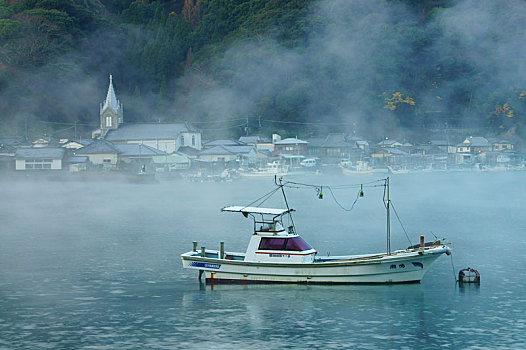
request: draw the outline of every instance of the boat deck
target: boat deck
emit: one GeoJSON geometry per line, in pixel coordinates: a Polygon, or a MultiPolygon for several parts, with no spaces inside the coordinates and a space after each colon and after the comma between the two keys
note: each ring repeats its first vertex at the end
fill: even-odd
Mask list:
{"type": "MultiPolygon", "coordinates": [[[[315,256],[313,263],[318,263],[322,264],[325,263],[346,262],[370,260],[380,259],[389,257],[392,258],[398,255],[423,252],[437,247],[447,245],[444,243],[434,244],[434,242],[427,242],[424,248],[417,246],[413,246],[403,250],[399,250],[395,251],[390,254],[384,253],[359,255],[337,256],[315,256]]],[[[245,253],[233,252],[224,252],[225,256],[224,259],[220,259],[220,250],[205,250],[205,254],[203,257],[201,251],[190,252],[183,254],[188,257],[224,260],[245,261],[245,253]]],[[[250,263],[254,261],[246,261],[250,263]]]]}

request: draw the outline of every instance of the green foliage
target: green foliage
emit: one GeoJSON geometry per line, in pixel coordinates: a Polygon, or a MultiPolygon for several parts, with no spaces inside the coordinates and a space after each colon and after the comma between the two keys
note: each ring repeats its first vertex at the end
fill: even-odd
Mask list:
{"type": "MultiPolygon", "coordinates": [[[[456,2],[449,0],[378,0],[370,3],[399,9],[390,13],[388,18],[377,11],[372,11],[367,1],[263,0],[22,0],[11,3],[0,0],[0,94],[10,85],[20,95],[26,95],[24,84],[18,86],[7,83],[45,66],[50,76],[65,78],[76,70],[95,76],[106,76],[111,71],[118,80],[118,93],[135,100],[127,104],[127,120],[145,118],[145,109],[161,114],[171,114],[176,99],[188,102],[182,94],[219,87],[239,95],[251,95],[246,104],[250,114],[265,118],[302,122],[310,118],[338,122],[357,109],[372,123],[380,124],[390,118],[388,125],[399,125],[406,128],[420,127],[437,119],[427,111],[440,111],[453,124],[463,115],[477,116],[482,125],[498,130],[520,126],[526,113],[525,94],[518,100],[519,91],[526,88],[520,79],[508,83],[516,87],[514,91],[488,86],[494,72],[466,57],[464,39],[443,24],[443,19],[456,14],[447,10],[456,2]],[[386,109],[384,92],[390,95],[399,91],[414,98],[416,105],[398,104],[394,110],[386,109]],[[259,91],[257,71],[260,67],[270,79],[280,80],[273,90],[259,91]],[[494,113],[496,106],[513,105],[514,118],[506,118],[494,113]],[[241,47],[259,47],[238,57],[230,52],[241,47]],[[289,65],[295,67],[288,71],[280,66],[283,56],[290,60],[289,65]],[[333,17],[327,16],[319,8],[333,5],[333,17]],[[325,43],[334,40],[337,44],[330,46],[325,43]],[[143,98],[152,98],[146,102],[136,101],[143,98]],[[334,26],[340,29],[331,33],[334,26]]],[[[510,33],[522,30],[521,18],[505,11],[500,17],[509,19],[504,25],[510,33]]],[[[507,38],[497,33],[490,37],[489,43],[503,42],[507,38]]],[[[69,113],[51,107],[47,118],[69,113]]],[[[492,56],[491,47],[476,54],[492,56]]],[[[17,104],[10,102],[13,113],[17,104]]],[[[202,115],[213,115],[215,110],[202,115]]]]}
{"type": "Polygon", "coordinates": [[[0,19],[6,19],[11,18],[11,17],[14,13],[13,9],[12,8],[2,4],[0,4],[0,19]]]}
{"type": "Polygon", "coordinates": [[[135,24],[141,25],[147,24],[154,16],[158,5],[156,2],[148,3],[141,1],[136,1],[131,3],[129,7],[123,11],[120,17],[122,21],[135,24]]]}
{"type": "Polygon", "coordinates": [[[21,24],[19,21],[17,21],[6,19],[0,19],[0,42],[3,42],[7,40],[15,38],[20,34],[21,24]]]}

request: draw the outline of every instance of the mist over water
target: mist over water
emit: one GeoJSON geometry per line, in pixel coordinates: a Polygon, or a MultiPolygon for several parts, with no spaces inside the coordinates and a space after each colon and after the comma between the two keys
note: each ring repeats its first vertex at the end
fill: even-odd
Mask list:
{"type": "MultiPolygon", "coordinates": [[[[512,173],[404,174],[391,177],[391,198],[414,245],[421,233],[432,239],[430,231],[451,241],[456,271],[469,265],[481,271],[482,281],[480,287],[459,288],[454,281],[450,257],[443,256],[431,267],[421,284],[384,286],[238,285],[205,286],[198,283],[196,272],[182,269],[179,255],[191,249],[194,240],[211,249],[225,241],[227,251],[244,251],[252,228],[251,221],[239,215],[219,212],[225,205],[246,205],[274,187],[272,180],[243,180],[231,183],[164,182],[148,185],[113,182],[59,182],[44,180],[0,181],[0,220],[0,349],[55,349],[232,348],[340,348],[344,345],[360,348],[477,348],[482,347],[525,348],[526,313],[523,274],[526,220],[522,210],[526,207],[524,173],[512,173]]],[[[340,210],[328,193],[319,201],[315,191],[287,189],[289,204],[296,209],[295,222],[298,232],[321,254],[357,254],[385,251],[385,219],[381,189],[367,189],[351,213],[340,210]]],[[[317,184],[342,184],[368,182],[377,177],[312,176],[290,179],[317,184]]],[[[393,215],[392,248],[402,249],[410,245],[393,215]]],[[[357,196],[354,191],[334,192],[341,205],[349,207],[357,196]]],[[[264,205],[283,207],[277,196],[264,205]]]]}

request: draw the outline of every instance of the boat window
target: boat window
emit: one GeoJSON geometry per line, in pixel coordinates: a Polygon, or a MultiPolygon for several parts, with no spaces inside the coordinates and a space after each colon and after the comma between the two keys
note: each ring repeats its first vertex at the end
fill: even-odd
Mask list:
{"type": "Polygon", "coordinates": [[[286,243],[285,250],[292,251],[300,251],[309,250],[313,248],[300,237],[296,237],[294,238],[289,238],[286,243]]]}
{"type": "Polygon", "coordinates": [[[259,250],[276,250],[299,251],[309,250],[313,248],[300,237],[296,237],[287,239],[283,238],[262,238],[259,245],[259,250]]]}
{"type": "Polygon", "coordinates": [[[285,238],[262,238],[258,248],[261,250],[283,250],[284,248],[285,242],[285,238]]]}

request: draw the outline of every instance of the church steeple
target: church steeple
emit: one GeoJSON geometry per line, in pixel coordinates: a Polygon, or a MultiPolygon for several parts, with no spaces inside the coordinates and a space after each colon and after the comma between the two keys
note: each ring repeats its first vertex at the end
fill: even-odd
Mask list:
{"type": "Polygon", "coordinates": [[[100,105],[100,127],[104,136],[108,129],[118,129],[119,124],[123,122],[123,107],[117,98],[114,90],[113,83],[112,75],[110,73],[109,80],[109,85],[105,101],[100,105]]]}
{"type": "Polygon", "coordinates": [[[119,106],[119,102],[116,97],[115,91],[114,91],[112,79],[112,75],[110,73],[110,81],[106,99],[104,103],[103,109],[110,108],[112,108],[116,113],[117,111],[119,106]]]}

